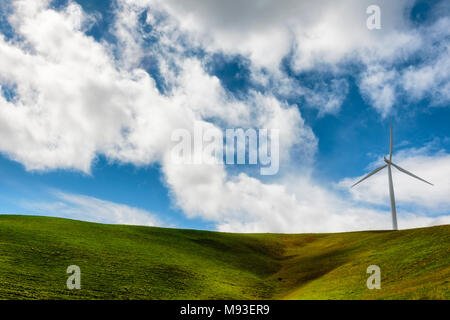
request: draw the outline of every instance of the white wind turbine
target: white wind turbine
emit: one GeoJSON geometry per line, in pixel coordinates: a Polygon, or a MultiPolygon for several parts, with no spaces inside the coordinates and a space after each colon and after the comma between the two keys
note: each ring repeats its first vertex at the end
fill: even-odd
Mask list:
{"type": "Polygon", "coordinates": [[[390,146],[389,159],[384,158],[384,162],[387,163],[382,166],[377,168],[368,174],[350,187],[352,188],[358,184],[386,167],[388,168],[389,191],[392,217],[393,227],[394,230],[398,230],[396,212],[395,198],[392,177],[391,166],[395,167],[396,169],[413,177],[428,184],[433,186],[433,184],[415,175],[400,167],[392,162],[393,144],[393,136],[392,123],[391,121],[390,130],[390,146]]]}

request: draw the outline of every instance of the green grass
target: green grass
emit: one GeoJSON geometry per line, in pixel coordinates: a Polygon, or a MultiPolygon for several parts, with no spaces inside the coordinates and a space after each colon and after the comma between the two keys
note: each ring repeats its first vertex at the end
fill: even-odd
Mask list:
{"type": "Polygon", "coordinates": [[[29,216],[0,215],[0,299],[450,299],[450,225],[393,232],[387,231],[320,234],[239,234],[147,227],[96,224],[65,219],[29,216]],[[381,268],[381,290],[368,290],[366,268],[373,263],[381,268]],[[81,268],[81,290],[66,289],[67,267],[74,264],[81,268]]]}

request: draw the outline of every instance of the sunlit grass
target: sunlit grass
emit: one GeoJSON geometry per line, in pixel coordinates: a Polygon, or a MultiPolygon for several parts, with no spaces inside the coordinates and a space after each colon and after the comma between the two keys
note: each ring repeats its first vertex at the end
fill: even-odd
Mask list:
{"type": "Polygon", "coordinates": [[[328,234],[236,234],[201,231],[97,224],[56,218],[0,215],[0,298],[7,299],[295,299],[450,299],[450,225],[393,232],[389,231],[328,234]],[[366,269],[371,263],[381,267],[381,290],[368,290],[366,286],[366,269]],[[67,290],[66,285],[66,268],[73,263],[81,268],[81,290],[67,290]]]}

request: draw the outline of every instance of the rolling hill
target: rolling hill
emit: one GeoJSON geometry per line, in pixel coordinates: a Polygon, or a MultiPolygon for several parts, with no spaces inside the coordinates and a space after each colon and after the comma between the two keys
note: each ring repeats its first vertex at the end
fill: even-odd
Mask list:
{"type": "Polygon", "coordinates": [[[321,234],[238,234],[162,228],[98,224],[65,219],[31,216],[0,215],[0,299],[450,299],[450,225],[398,231],[381,231],[321,234]],[[81,290],[66,289],[67,267],[75,264],[81,268],[81,290]],[[381,268],[381,290],[368,290],[366,267],[375,264],[381,268]]]}

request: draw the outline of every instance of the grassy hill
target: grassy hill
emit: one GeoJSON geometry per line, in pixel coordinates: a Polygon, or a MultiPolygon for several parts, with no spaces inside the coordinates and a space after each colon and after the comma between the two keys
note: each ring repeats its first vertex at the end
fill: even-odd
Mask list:
{"type": "Polygon", "coordinates": [[[450,299],[450,225],[394,232],[386,231],[325,234],[237,234],[148,227],[105,225],[64,219],[43,217],[0,215],[0,299],[290,299],[450,299]],[[81,268],[81,290],[66,290],[66,267],[75,264],[81,268]],[[381,268],[381,290],[368,290],[366,286],[366,268],[373,263],[381,268]]]}

